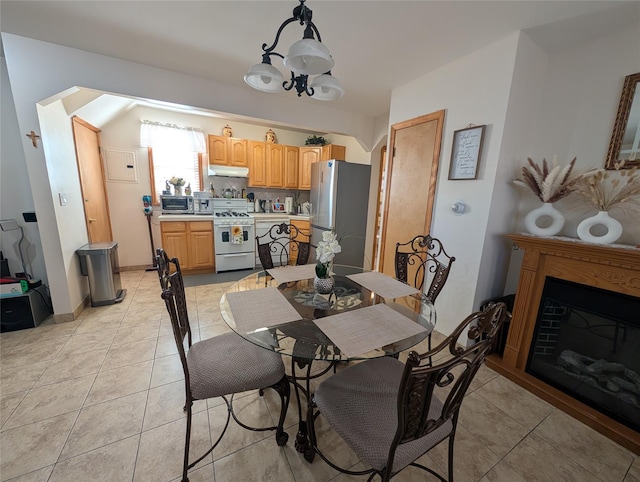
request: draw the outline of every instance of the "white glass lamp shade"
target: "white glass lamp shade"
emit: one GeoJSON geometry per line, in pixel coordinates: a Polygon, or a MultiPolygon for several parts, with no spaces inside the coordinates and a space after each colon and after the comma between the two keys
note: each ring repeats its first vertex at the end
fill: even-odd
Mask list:
{"type": "Polygon", "coordinates": [[[322,75],[315,77],[311,83],[310,87],[314,89],[313,99],[320,100],[330,101],[338,99],[344,95],[344,90],[336,78],[329,74],[322,74],[322,75]]]}
{"type": "Polygon", "coordinates": [[[283,61],[284,65],[291,71],[308,75],[312,75],[321,74],[330,70],[334,66],[334,62],[327,47],[317,40],[312,38],[304,38],[291,45],[288,54],[283,61]]]}
{"type": "Polygon", "coordinates": [[[280,92],[282,89],[283,78],[281,72],[270,64],[266,63],[260,63],[251,67],[248,73],[244,77],[245,82],[252,87],[263,92],[274,93],[280,92]]]}

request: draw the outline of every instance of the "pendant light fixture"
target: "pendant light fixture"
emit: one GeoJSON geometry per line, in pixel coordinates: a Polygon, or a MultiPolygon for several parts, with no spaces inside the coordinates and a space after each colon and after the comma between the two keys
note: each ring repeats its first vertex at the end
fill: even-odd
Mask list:
{"type": "Polygon", "coordinates": [[[343,96],[344,91],[337,79],[330,74],[335,63],[328,49],[322,42],[320,34],[312,20],[312,11],[305,4],[305,0],[299,0],[300,5],[294,8],[292,17],[283,22],[277,31],[275,39],[272,45],[262,44],[262,62],[251,67],[249,71],[244,77],[245,82],[252,87],[263,92],[273,93],[295,89],[299,97],[304,93],[317,100],[335,100],[343,96]],[[296,21],[305,26],[303,38],[290,46],[287,56],[282,55],[274,50],[278,43],[281,33],[286,26],[296,21]],[[290,70],[290,79],[285,81],[280,71],[271,64],[271,56],[282,57],[284,66],[290,70]],[[309,75],[317,75],[310,82],[309,75]]]}

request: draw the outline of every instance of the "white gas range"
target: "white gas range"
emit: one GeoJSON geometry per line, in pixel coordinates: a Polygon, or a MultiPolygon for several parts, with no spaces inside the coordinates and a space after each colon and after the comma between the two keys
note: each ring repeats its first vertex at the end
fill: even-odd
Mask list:
{"type": "Polygon", "coordinates": [[[255,265],[255,236],[253,215],[248,213],[248,203],[246,199],[237,199],[216,198],[212,199],[213,220],[214,244],[216,263],[216,272],[243,269],[253,269],[255,265]]]}

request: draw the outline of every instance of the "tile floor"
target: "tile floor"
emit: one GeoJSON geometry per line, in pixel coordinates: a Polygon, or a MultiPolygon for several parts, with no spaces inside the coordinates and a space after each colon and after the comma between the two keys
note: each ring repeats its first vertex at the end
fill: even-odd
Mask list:
{"type": "MultiPolygon", "coordinates": [[[[180,477],[185,422],[182,373],[166,310],[161,300],[155,272],[123,272],[122,283],[129,293],[120,305],[87,309],[77,321],[55,325],[49,321],[35,329],[1,334],[0,338],[0,479],[15,481],[175,481],[180,477]]],[[[640,458],[556,409],[484,366],[475,379],[461,411],[455,447],[455,477],[457,482],[474,481],[612,481],[640,482],[640,458]]],[[[190,474],[190,481],[327,481],[366,480],[366,477],[344,477],[317,458],[310,465],[293,449],[296,425],[296,409],[290,409],[288,419],[289,444],[282,448],[277,447],[271,432],[249,432],[232,423],[221,445],[190,474]]],[[[227,331],[217,304],[229,282],[186,288],[194,336],[203,339],[227,331]]],[[[197,451],[217,434],[225,409],[219,399],[195,404],[192,447],[197,451]]],[[[277,396],[246,393],[233,404],[248,423],[274,419],[278,410],[277,396]]],[[[333,447],[329,454],[342,464],[361,468],[354,454],[344,447],[337,435],[325,427],[320,427],[321,446],[333,447]]],[[[446,447],[441,444],[421,460],[441,472],[446,465],[446,447]]],[[[409,467],[393,480],[401,481],[433,480],[423,472],[409,467]]]]}

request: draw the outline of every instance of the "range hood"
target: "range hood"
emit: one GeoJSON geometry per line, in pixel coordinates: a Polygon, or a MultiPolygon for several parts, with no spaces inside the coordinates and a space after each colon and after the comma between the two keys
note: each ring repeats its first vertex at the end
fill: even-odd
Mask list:
{"type": "Polygon", "coordinates": [[[249,175],[249,169],[245,167],[227,166],[209,165],[208,170],[208,174],[211,176],[234,177],[247,178],[249,175]]]}

